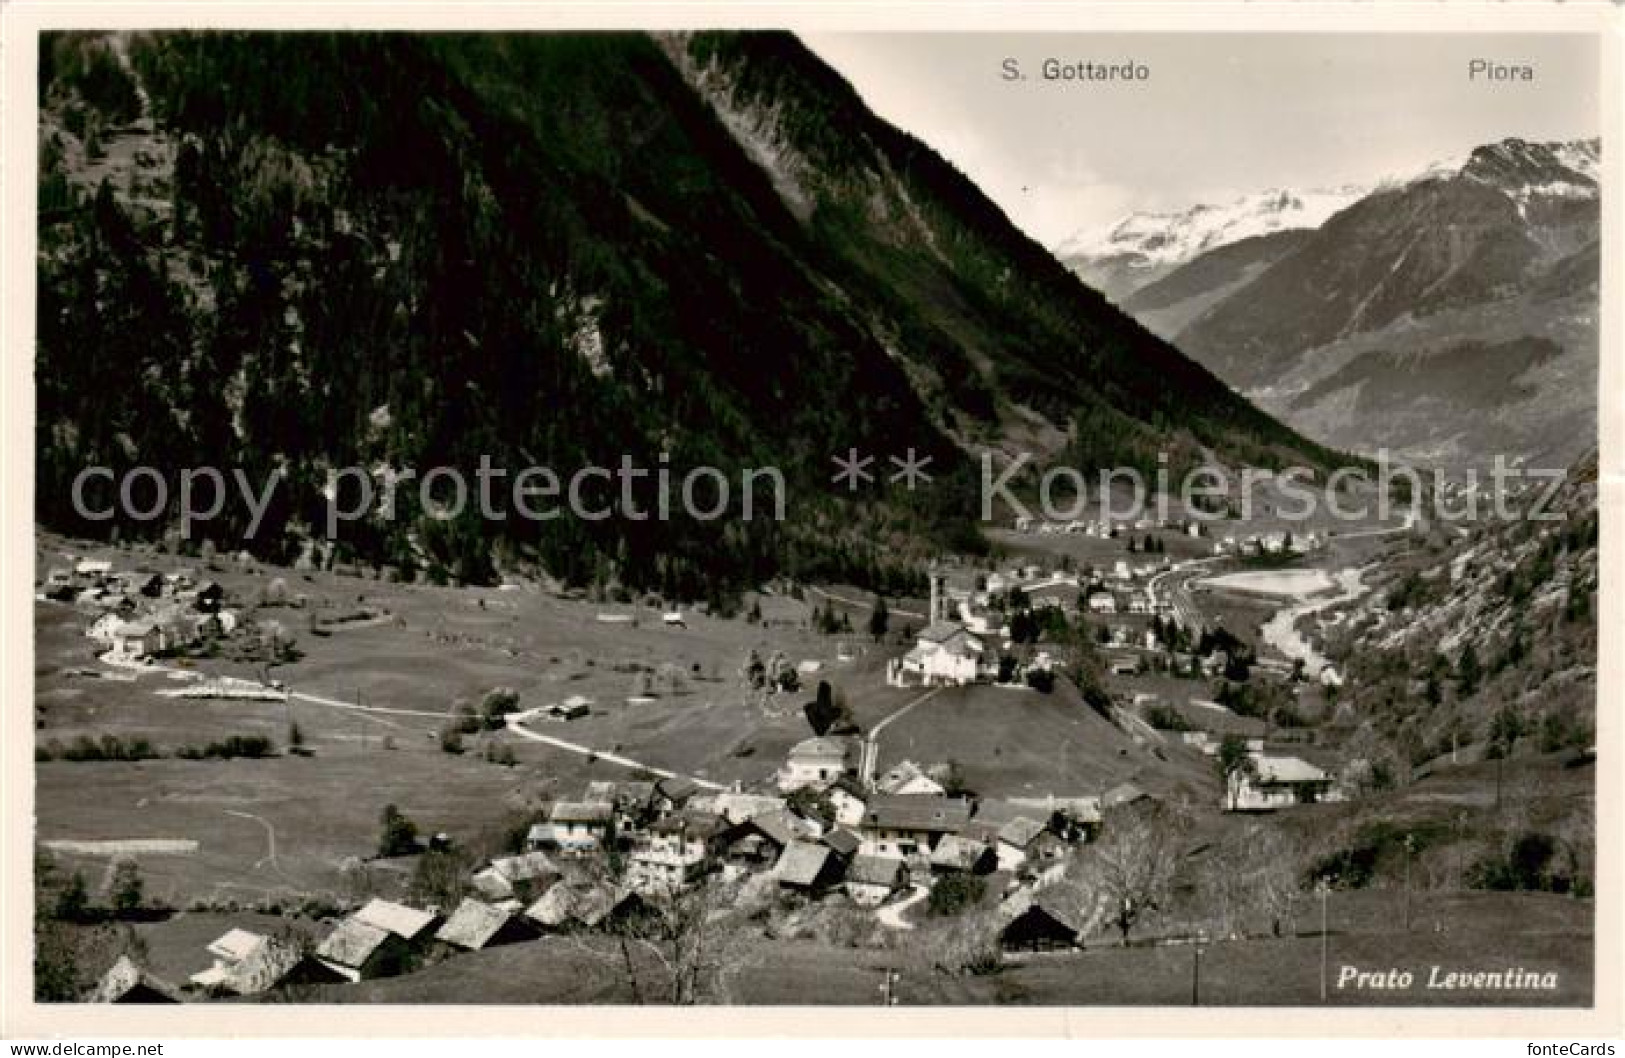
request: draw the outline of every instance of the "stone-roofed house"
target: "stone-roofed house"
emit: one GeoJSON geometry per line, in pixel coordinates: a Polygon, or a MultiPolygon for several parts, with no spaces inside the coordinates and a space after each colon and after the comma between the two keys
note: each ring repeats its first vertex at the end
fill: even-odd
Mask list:
{"type": "Polygon", "coordinates": [[[466,897],[436,933],[436,940],[451,947],[471,951],[527,939],[535,935],[534,928],[524,915],[503,910],[471,897],[466,897]]]}
{"type": "Polygon", "coordinates": [[[316,960],[350,982],[401,974],[410,968],[411,952],[406,942],[388,929],[366,923],[353,916],[341,921],[315,951],[316,960]]]}
{"type": "Polygon", "coordinates": [[[862,839],[857,833],[847,827],[835,826],[821,836],[819,841],[845,860],[849,860],[856,855],[862,844],[862,839]]]}
{"type": "Polygon", "coordinates": [[[1066,950],[1075,947],[1079,936],[1079,926],[1071,913],[1034,899],[1005,925],[999,937],[1003,949],[1009,953],[1066,950]]]}
{"type": "Polygon", "coordinates": [[[968,801],[943,797],[911,795],[876,795],[868,805],[859,832],[863,840],[862,854],[907,857],[930,853],[944,836],[959,832],[968,822],[970,813],[968,801]]]}
{"type": "Polygon", "coordinates": [[[560,875],[560,870],[543,851],[532,851],[522,854],[494,859],[490,864],[472,876],[471,883],[487,899],[498,901],[517,897],[526,898],[534,891],[540,891],[545,882],[560,875]]]}
{"type": "Polygon", "coordinates": [[[524,917],[536,927],[555,932],[578,928],[596,928],[610,920],[635,913],[644,905],[636,893],[602,883],[576,883],[560,881],[523,911],[524,917]]]}
{"type": "Polygon", "coordinates": [[[796,838],[796,829],[785,812],[780,811],[756,816],[735,825],[724,832],[720,839],[723,857],[730,866],[751,868],[763,868],[772,866],[783,852],[796,838]]]}
{"type": "Polygon", "coordinates": [[[355,919],[368,925],[386,930],[409,944],[418,944],[431,938],[433,929],[439,918],[435,912],[416,908],[380,898],[373,898],[353,915],[355,919]]]}
{"type": "Polygon", "coordinates": [[[811,894],[820,894],[839,884],[844,873],[842,861],[832,850],[823,845],[797,841],[786,848],[774,871],[782,887],[811,894]]]}
{"type": "Polygon", "coordinates": [[[844,889],[855,904],[867,907],[879,905],[908,884],[909,874],[904,861],[898,857],[869,856],[860,854],[853,859],[847,870],[844,882],[844,889]]]}
{"type": "Polygon", "coordinates": [[[938,873],[989,874],[998,867],[998,857],[990,845],[956,834],[948,834],[941,839],[931,854],[930,861],[932,871],[938,873]]]}
{"type": "Polygon", "coordinates": [[[924,772],[915,762],[906,760],[894,765],[875,781],[876,791],[882,794],[897,795],[942,795],[946,792],[943,786],[924,772]]]}
{"type": "Polygon", "coordinates": [[[127,956],[121,955],[99,981],[88,998],[87,1002],[101,1004],[172,1004],[186,1001],[179,989],[146,971],[127,956]]]}
{"type": "Polygon", "coordinates": [[[656,781],[652,804],[657,814],[663,815],[680,809],[687,805],[688,801],[700,792],[700,787],[694,780],[681,776],[669,776],[656,781]]]}

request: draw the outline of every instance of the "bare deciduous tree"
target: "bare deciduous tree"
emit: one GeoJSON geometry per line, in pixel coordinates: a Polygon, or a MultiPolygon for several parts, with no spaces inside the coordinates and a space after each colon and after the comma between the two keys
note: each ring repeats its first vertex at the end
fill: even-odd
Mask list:
{"type": "Polygon", "coordinates": [[[657,1003],[680,1005],[730,1002],[732,980],[749,961],[749,911],[739,898],[738,886],[728,882],[718,873],[711,873],[684,887],[646,892],[641,910],[596,932],[577,933],[569,939],[579,951],[617,969],[636,1004],[657,1003]]]}
{"type": "Polygon", "coordinates": [[[1119,932],[1126,947],[1132,930],[1166,906],[1179,863],[1180,845],[1186,827],[1182,815],[1164,807],[1151,810],[1116,811],[1106,819],[1102,838],[1078,861],[1087,883],[1099,890],[1105,902],[1105,916],[1119,932]]]}

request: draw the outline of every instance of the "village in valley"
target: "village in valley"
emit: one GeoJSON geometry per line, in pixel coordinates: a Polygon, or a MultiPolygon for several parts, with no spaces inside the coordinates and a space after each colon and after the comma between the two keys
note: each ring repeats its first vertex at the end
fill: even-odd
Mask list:
{"type": "MultiPolygon", "coordinates": [[[[37,746],[42,877],[98,937],[95,996],[106,1001],[252,999],[526,1001],[514,979],[487,991],[488,970],[458,970],[473,959],[506,959],[571,986],[571,1002],[945,1002],[991,994],[1003,1001],[1094,1002],[1112,957],[1136,957],[1150,987],[1185,988],[1184,951],[1277,945],[1270,957],[1303,963],[1318,942],[1312,921],[1341,872],[1372,869],[1348,859],[1349,810],[1373,795],[1372,762],[1330,724],[1345,677],[1320,651],[1340,623],[1379,609],[1324,570],[1406,544],[1408,525],[1358,533],[1215,533],[1214,525],[1142,522],[1021,525],[1000,532],[1002,561],[933,563],[925,598],[889,600],[833,585],[766,584],[727,615],[624,594],[596,598],[511,577],[494,589],[407,585],[363,568],[265,567],[249,556],[81,546],[45,535],[39,550],[37,746]],[[840,981],[827,996],[797,991],[800,973],[840,981]]],[[[1260,988],[1285,988],[1285,1001],[1314,1001],[1314,963],[1286,986],[1273,975],[1209,985],[1223,1000],[1261,1002],[1260,988]]],[[[1378,889],[1332,898],[1351,922],[1390,921],[1399,897],[1378,889]]],[[[1483,911],[1458,893],[1434,899],[1424,945],[1483,911]]]]}

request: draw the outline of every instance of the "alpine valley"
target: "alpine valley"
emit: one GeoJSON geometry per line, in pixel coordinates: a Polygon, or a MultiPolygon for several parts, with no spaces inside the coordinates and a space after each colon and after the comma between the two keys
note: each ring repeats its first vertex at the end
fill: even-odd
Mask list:
{"type": "Polygon", "coordinates": [[[1371,454],[1382,447],[1419,463],[1447,468],[1489,464],[1496,455],[1565,468],[1595,443],[1599,264],[1598,139],[1537,144],[1509,138],[1408,179],[1385,181],[1374,189],[1303,193],[1271,191],[1222,207],[1199,206],[1180,214],[1130,216],[1099,237],[1079,236],[1056,248],[1071,268],[1107,291],[1136,318],[1293,426],[1326,443],[1371,454]]]}

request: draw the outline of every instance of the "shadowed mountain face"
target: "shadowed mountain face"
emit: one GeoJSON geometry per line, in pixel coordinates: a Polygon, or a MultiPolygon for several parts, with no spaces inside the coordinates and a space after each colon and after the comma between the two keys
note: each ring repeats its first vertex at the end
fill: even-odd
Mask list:
{"type": "Polygon", "coordinates": [[[1496,452],[1566,464],[1595,443],[1596,324],[1598,285],[1597,141],[1538,145],[1512,139],[1477,149],[1461,167],[1376,191],[1331,216],[1319,228],[1236,242],[1204,253],[1129,296],[1124,306],[1152,328],[1301,430],[1328,443],[1368,451],[1385,446],[1413,458],[1447,464],[1487,462],[1496,452]]]}
{"type": "MultiPolygon", "coordinates": [[[[490,580],[498,566],[534,565],[573,583],[620,583],[691,595],[781,572],[903,586],[909,577],[892,559],[978,544],[971,452],[1032,446],[1091,465],[1144,462],[1159,448],[1210,449],[1229,461],[1330,460],[1080,283],[930,148],[872,116],[847,84],[789,36],[243,34],[53,35],[43,40],[38,471],[41,520],[80,533],[156,534],[165,522],[82,523],[68,506],[68,484],[82,465],[233,466],[288,475],[253,547],[287,557],[304,549],[323,515],[322,479],[328,466],[475,467],[483,454],[499,467],[657,466],[780,467],[790,495],[787,521],[508,521],[426,519],[405,496],[406,517],[347,525],[340,552],[465,580],[490,580]],[[853,498],[829,487],[830,454],[847,451],[931,456],[937,485],[921,493],[876,489],[853,498]]],[[[244,527],[229,517],[214,524],[223,544],[244,527]]]]}

